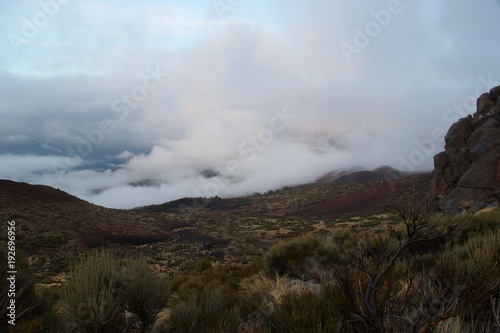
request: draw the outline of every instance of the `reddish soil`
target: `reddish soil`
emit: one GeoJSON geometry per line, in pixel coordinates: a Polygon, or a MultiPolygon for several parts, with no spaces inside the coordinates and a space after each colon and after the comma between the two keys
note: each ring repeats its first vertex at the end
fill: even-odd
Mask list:
{"type": "Polygon", "coordinates": [[[351,215],[362,215],[378,211],[382,212],[390,209],[390,198],[407,197],[416,200],[423,200],[428,187],[429,179],[429,175],[424,174],[400,178],[391,182],[381,182],[373,183],[369,186],[356,189],[345,195],[338,197],[333,197],[317,204],[294,212],[290,215],[305,217],[332,216],[351,215]]]}
{"type": "Polygon", "coordinates": [[[74,202],[82,202],[84,201],[63,191],[42,185],[33,185],[25,183],[20,183],[8,180],[0,180],[0,198],[4,195],[14,198],[47,203],[74,202]]]}

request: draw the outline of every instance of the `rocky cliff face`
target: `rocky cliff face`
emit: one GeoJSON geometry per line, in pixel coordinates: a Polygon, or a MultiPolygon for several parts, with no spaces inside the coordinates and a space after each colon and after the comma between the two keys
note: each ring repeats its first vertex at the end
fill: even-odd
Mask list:
{"type": "Polygon", "coordinates": [[[490,206],[499,206],[500,198],[500,85],[477,98],[477,112],[459,120],[452,125],[445,137],[445,150],[434,157],[434,178],[431,184],[429,199],[434,210],[446,213],[456,213],[465,211],[474,212],[490,206]]]}

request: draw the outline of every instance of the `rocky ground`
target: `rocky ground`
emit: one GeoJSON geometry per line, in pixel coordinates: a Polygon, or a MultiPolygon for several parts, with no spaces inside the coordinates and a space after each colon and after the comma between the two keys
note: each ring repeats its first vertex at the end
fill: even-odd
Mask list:
{"type": "Polygon", "coordinates": [[[102,247],[109,249],[121,255],[142,254],[147,257],[153,268],[159,272],[190,269],[196,260],[203,257],[226,263],[247,263],[259,257],[271,246],[280,240],[290,238],[311,231],[319,231],[348,225],[355,229],[364,229],[397,220],[390,203],[391,199],[404,197],[414,200],[424,200],[430,179],[430,174],[405,175],[395,180],[366,181],[366,175],[358,179],[354,178],[342,185],[329,181],[293,187],[247,197],[223,199],[196,199],[188,198],[164,204],[133,210],[114,210],[93,205],[56,189],[0,180],[0,219],[4,221],[15,220],[16,224],[18,250],[26,256],[41,280],[47,283],[64,280],[71,262],[83,253],[102,247]]]}

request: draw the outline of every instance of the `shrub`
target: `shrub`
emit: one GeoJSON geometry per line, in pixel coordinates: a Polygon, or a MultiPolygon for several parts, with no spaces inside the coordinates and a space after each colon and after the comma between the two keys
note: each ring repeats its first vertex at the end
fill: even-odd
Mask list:
{"type": "Polygon", "coordinates": [[[139,331],[143,333],[153,325],[159,312],[166,307],[170,293],[170,281],[166,278],[154,276],[150,270],[146,262],[140,258],[127,260],[124,265],[122,278],[124,287],[123,293],[125,308],[129,311],[137,315],[139,322],[139,331]]]}
{"type": "Polygon", "coordinates": [[[492,231],[500,230],[500,209],[496,210],[482,213],[472,216],[464,229],[464,238],[466,239],[471,238],[475,236],[480,236],[492,231]]]}
{"type": "Polygon", "coordinates": [[[342,328],[342,322],[333,315],[333,304],[322,294],[316,294],[310,291],[305,291],[298,293],[292,293],[285,295],[282,301],[270,319],[270,323],[271,332],[276,333],[316,333],[339,332],[342,328]]]}
{"type": "Polygon", "coordinates": [[[144,332],[151,327],[161,309],[165,307],[169,297],[169,291],[170,285],[168,280],[154,276],[143,258],[121,261],[108,252],[93,252],[75,265],[71,270],[72,277],[62,289],[60,302],[64,318],[64,330],[74,332],[120,332],[125,331],[127,327],[137,328],[140,332],[144,332]],[[125,315],[126,309],[134,315],[126,320],[125,315]]]}
{"type": "Polygon", "coordinates": [[[243,297],[248,307],[249,314],[254,314],[252,317],[259,319],[259,317],[268,318],[273,314],[276,308],[280,305],[283,298],[288,291],[289,281],[287,278],[276,275],[273,279],[269,278],[263,274],[257,274],[243,281],[241,287],[243,297]]]}
{"type": "Polygon", "coordinates": [[[262,270],[262,263],[258,260],[246,265],[239,265],[235,264],[225,265],[217,265],[213,266],[211,262],[204,259],[197,262],[193,271],[186,274],[178,274],[173,276],[172,283],[172,290],[175,296],[174,301],[187,299],[194,293],[200,294],[207,290],[224,287],[230,288],[237,291],[242,280],[249,277],[262,270]]]}
{"type": "Polygon", "coordinates": [[[288,275],[300,279],[319,279],[322,272],[332,266],[336,262],[340,262],[341,258],[338,255],[338,248],[332,241],[325,237],[313,234],[308,234],[289,241],[284,241],[275,245],[268,250],[263,259],[266,272],[270,275],[277,273],[281,275],[288,275]]]}
{"type": "Polygon", "coordinates": [[[190,298],[179,303],[171,308],[169,332],[182,333],[192,333],[197,332],[202,333],[228,333],[239,332],[243,324],[241,317],[241,312],[236,297],[230,290],[220,288],[206,291],[199,295],[194,295],[190,298]]]}
{"type": "Polygon", "coordinates": [[[490,323],[474,319],[469,320],[458,317],[455,317],[441,322],[436,328],[436,333],[468,333],[483,332],[494,333],[495,331],[490,323]]]}
{"type": "Polygon", "coordinates": [[[410,332],[421,333],[434,331],[439,323],[458,316],[464,316],[484,307],[494,293],[498,292],[500,269],[500,233],[491,231],[470,239],[461,245],[453,242],[451,237],[457,229],[460,222],[452,220],[437,222],[417,207],[400,206],[400,211],[403,221],[402,228],[390,228],[389,233],[375,236],[368,235],[360,236],[358,240],[358,248],[352,262],[348,265],[335,267],[330,287],[337,296],[335,303],[343,312],[351,317],[350,326],[356,331],[383,333],[396,332],[410,332]],[[427,245],[434,241],[442,242],[449,248],[445,251],[443,246],[438,247],[440,251],[430,258],[425,251],[436,247],[427,245]]]}
{"type": "Polygon", "coordinates": [[[76,266],[71,269],[72,278],[64,287],[61,293],[61,304],[64,315],[65,327],[65,331],[90,332],[121,332],[124,328],[124,309],[123,299],[120,292],[122,286],[120,276],[121,266],[114,256],[104,251],[100,252],[95,252],[79,262],[76,266]]]}

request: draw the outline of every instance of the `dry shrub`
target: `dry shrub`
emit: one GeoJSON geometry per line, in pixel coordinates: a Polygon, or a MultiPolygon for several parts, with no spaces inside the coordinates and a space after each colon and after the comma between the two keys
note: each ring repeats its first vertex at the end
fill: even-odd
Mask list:
{"type": "Polygon", "coordinates": [[[326,237],[314,234],[308,234],[291,240],[278,243],[269,249],[264,256],[264,268],[269,275],[277,274],[282,275],[287,275],[293,278],[308,280],[311,279],[319,279],[323,271],[331,267],[337,262],[341,261],[336,244],[326,237]]]}
{"type": "Polygon", "coordinates": [[[189,299],[179,302],[171,308],[170,315],[170,325],[165,331],[169,332],[182,333],[200,332],[209,333],[228,333],[239,332],[244,323],[241,317],[241,311],[236,297],[231,291],[221,288],[206,291],[199,295],[192,295],[189,299]]]}

